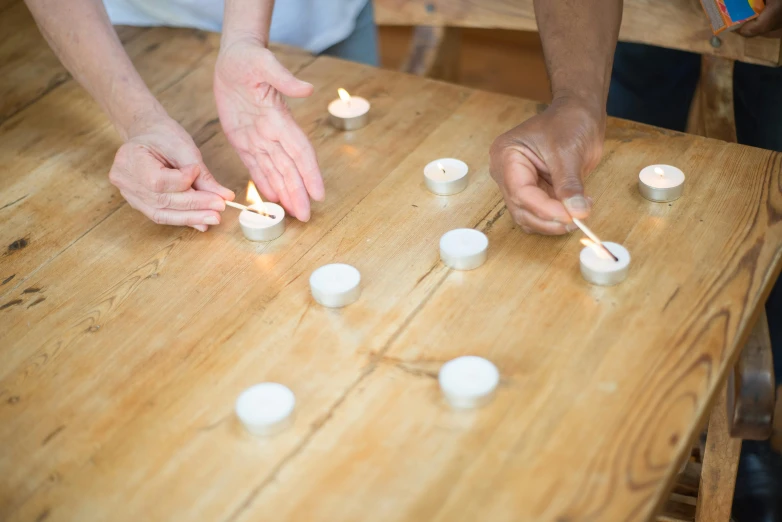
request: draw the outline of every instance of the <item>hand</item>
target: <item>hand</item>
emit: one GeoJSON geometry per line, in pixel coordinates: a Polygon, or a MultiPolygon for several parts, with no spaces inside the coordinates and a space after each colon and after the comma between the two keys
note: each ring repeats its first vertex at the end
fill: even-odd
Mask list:
{"type": "Polygon", "coordinates": [[[749,21],[742,25],[738,32],[743,36],[748,37],[760,36],[771,37],[778,37],[782,36],[782,0],[766,0],[766,5],[762,12],[754,19],[749,21]]]}
{"type": "Polygon", "coordinates": [[[225,210],[225,200],[233,200],[234,193],[220,185],[214,178],[204,164],[199,150],[185,130],[173,120],[165,117],[152,124],[140,123],[128,132],[128,140],[118,150],[109,174],[110,181],[119,188],[122,195],[134,209],[138,210],[156,223],[172,225],[188,225],[204,233],[210,225],[219,225],[221,211],[225,210]]]}
{"type": "Polygon", "coordinates": [[[297,79],[277,61],[273,54],[256,40],[247,38],[227,43],[220,51],[215,72],[214,91],[220,119],[227,138],[236,150],[265,199],[280,203],[290,213],[303,222],[310,219],[310,198],[320,201],[324,198],[324,186],[314,150],[306,136],[295,122],[283,96],[306,97],[313,93],[313,85],[297,79]]]}
{"type": "Polygon", "coordinates": [[[564,234],[575,229],[571,217],[584,218],[589,214],[591,203],[584,195],[582,180],[598,165],[601,156],[605,121],[604,110],[588,108],[585,104],[566,98],[556,99],[544,112],[531,118],[495,139],[490,151],[490,173],[498,184],[512,218],[527,233],[535,232],[550,235],[564,234]]]}

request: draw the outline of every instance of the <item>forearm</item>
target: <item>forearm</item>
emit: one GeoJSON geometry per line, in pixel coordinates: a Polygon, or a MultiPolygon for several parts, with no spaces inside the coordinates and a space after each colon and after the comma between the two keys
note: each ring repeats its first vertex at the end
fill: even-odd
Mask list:
{"type": "Polygon", "coordinates": [[[235,40],[249,38],[257,41],[264,47],[268,45],[269,31],[274,3],[274,0],[225,0],[222,38],[221,45],[225,47],[235,40]]]}
{"type": "Polygon", "coordinates": [[[58,57],[75,78],[94,98],[108,115],[123,138],[127,139],[133,128],[142,121],[165,117],[165,112],[143,82],[123,48],[100,0],[25,0],[44,36],[58,57]]]}
{"type": "Polygon", "coordinates": [[[535,0],[535,11],[554,98],[575,98],[604,114],[611,74],[612,63],[622,17],[622,0],[535,0]]]}

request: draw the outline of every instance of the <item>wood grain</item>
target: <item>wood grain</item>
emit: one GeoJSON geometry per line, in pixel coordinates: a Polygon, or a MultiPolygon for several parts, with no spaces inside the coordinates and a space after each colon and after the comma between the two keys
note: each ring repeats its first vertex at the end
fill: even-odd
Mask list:
{"type": "Polygon", "coordinates": [[[726,400],[726,390],[721,388],[709,421],[707,441],[703,462],[699,493],[696,509],[696,522],[730,522],[734,488],[741,447],[741,439],[733,438],[729,432],[729,422],[727,417],[726,400]]]}
{"type": "MultiPolygon", "coordinates": [[[[41,228],[52,240],[31,242],[0,257],[0,336],[0,517],[4,520],[260,520],[273,513],[277,520],[631,520],[651,518],[661,504],[707,410],[780,267],[782,252],[782,155],[611,120],[603,161],[587,185],[597,204],[589,224],[605,238],[624,243],[634,255],[630,278],[615,289],[589,287],[577,273],[578,237],[550,238],[524,236],[511,222],[488,172],[486,155],[493,137],[542,109],[535,103],[286,50],[277,54],[317,88],[311,99],[291,101],[294,114],[316,146],[328,193],[306,225],[290,221],[283,237],[269,244],[244,241],[231,209],[210,233],[154,225],[118,200],[106,209],[114,188],[100,182],[116,143],[104,136],[78,135],[63,111],[85,128],[105,121],[79,90],[62,85],[0,125],[0,143],[25,143],[46,161],[22,153],[12,156],[0,181],[35,193],[5,209],[3,233],[17,239],[41,228]],[[499,366],[503,379],[496,401],[480,411],[456,414],[442,403],[435,377],[441,362],[466,352],[488,357],[499,366]],[[243,432],[233,416],[233,402],[242,388],[267,379],[285,383],[297,394],[294,426],[273,439],[255,439],[243,432]],[[316,267],[335,261],[351,263],[361,271],[363,292],[360,301],[342,310],[323,309],[310,300],[307,278],[316,267]],[[461,226],[480,228],[490,237],[490,258],[479,271],[451,272],[438,261],[437,242],[444,231],[461,226]],[[639,168],[664,161],[680,166],[688,175],[685,197],[670,205],[647,202],[636,191],[639,168]],[[421,169],[429,160],[454,155],[470,164],[470,186],[456,197],[435,197],[424,188],[421,169]],[[328,126],[324,110],[339,86],[372,101],[370,125],[346,134],[328,126]]],[[[128,47],[159,34],[158,52],[136,58],[169,110],[197,137],[206,161],[221,181],[239,190],[248,176],[218,128],[208,83],[216,49],[207,49],[199,59],[171,48],[184,33],[156,30],[136,35],[128,47]]]]}
{"type": "MultiPolygon", "coordinates": [[[[766,65],[782,65],[781,44],[780,38],[766,38],[746,39],[735,33],[725,32],[721,34],[719,48],[711,44],[712,32],[706,16],[697,0],[670,0],[660,1],[638,0],[625,0],[622,26],[620,33],[621,40],[655,45],[766,65]]],[[[375,4],[375,20],[382,25],[447,25],[461,27],[475,27],[530,31],[537,31],[532,0],[373,0],[375,4]]]]}

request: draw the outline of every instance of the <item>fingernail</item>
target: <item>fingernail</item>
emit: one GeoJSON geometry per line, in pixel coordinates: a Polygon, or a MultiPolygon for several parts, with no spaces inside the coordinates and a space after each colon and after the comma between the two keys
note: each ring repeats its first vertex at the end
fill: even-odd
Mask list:
{"type": "Polygon", "coordinates": [[[577,214],[581,215],[589,211],[589,206],[587,201],[585,197],[578,195],[580,196],[574,196],[565,200],[563,203],[570,214],[577,214]]]}
{"type": "Polygon", "coordinates": [[[209,216],[204,219],[203,223],[207,225],[217,225],[219,224],[219,220],[217,217],[213,216],[209,216]]]}
{"type": "Polygon", "coordinates": [[[192,225],[192,229],[193,228],[201,232],[206,232],[208,228],[207,226],[203,225],[192,225]]]}
{"type": "Polygon", "coordinates": [[[573,232],[579,228],[574,224],[572,223],[570,223],[566,225],[565,228],[568,233],[573,232]]]}
{"type": "Polygon", "coordinates": [[[213,210],[220,212],[224,211],[226,207],[225,202],[226,201],[221,198],[218,200],[213,201],[210,207],[213,210]]]}

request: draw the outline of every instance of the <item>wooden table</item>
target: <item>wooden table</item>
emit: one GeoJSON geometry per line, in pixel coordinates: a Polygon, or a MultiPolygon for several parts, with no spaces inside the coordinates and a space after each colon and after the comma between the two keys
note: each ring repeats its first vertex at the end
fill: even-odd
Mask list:
{"type": "MultiPolygon", "coordinates": [[[[613,120],[609,123],[604,159],[586,185],[597,203],[589,224],[605,238],[625,244],[634,256],[629,279],[614,289],[586,285],[578,272],[579,234],[557,238],[524,235],[514,226],[487,171],[487,151],[494,136],[543,109],[539,104],[287,50],[278,52],[286,66],[317,87],[315,96],[292,102],[295,115],[316,146],[328,194],[307,225],[289,220],[286,234],[268,245],[244,241],[233,210],[208,233],[155,225],[126,205],[106,175],[119,142],[105,117],[46,49],[19,1],[2,10],[0,53],[0,235],[5,246],[0,270],[0,520],[359,520],[637,520],[650,518],[664,498],[779,268],[782,251],[782,155],[613,120]],[[501,369],[501,386],[493,404],[474,412],[454,412],[444,405],[435,377],[442,362],[468,352],[489,358],[501,369]],[[298,403],[294,426],[272,439],[253,439],[236,422],[232,406],[241,390],[259,381],[280,381],[294,390],[298,403]],[[361,301],[342,310],[323,309],[309,297],[308,276],[316,267],[334,261],[350,263],[362,271],[361,301]],[[455,227],[476,227],[490,237],[490,260],[477,271],[456,273],[438,262],[438,237],[455,227]],[[643,200],[635,188],[640,167],[657,162],[676,164],[688,174],[685,196],[670,205],[643,200]],[[442,156],[458,156],[471,166],[470,187],[455,197],[436,197],[424,189],[422,165],[442,156]],[[327,125],[325,107],[340,86],[372,100],[372,122],[360,131],[343,134],[327,125]]],[[[120,34],[150,88],[193,136],[220,181],[240,192],[248,175],[221,132],[210,90],[218,38],[193,31],[126,29],[120,34]]]]}

